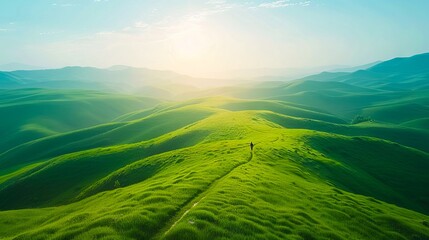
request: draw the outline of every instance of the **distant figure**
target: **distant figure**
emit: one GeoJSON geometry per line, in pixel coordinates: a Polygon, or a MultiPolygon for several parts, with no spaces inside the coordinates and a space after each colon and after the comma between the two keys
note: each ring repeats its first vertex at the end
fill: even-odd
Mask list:
{"type": "Polygon", "coordinates": [[[250,144],[250,148],[252,152],[253,150],[254,145],[252,141],[250,144]]]}

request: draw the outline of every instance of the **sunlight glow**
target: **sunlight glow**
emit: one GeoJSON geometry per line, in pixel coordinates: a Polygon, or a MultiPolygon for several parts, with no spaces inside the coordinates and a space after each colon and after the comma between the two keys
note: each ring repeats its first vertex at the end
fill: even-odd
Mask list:
{"type": "Polygon", "coordinates": [[[172,43],[172,52],[174,57],[178,60],[183,60],[187,61],[192,60],[197,60],[205,55],[208,51],[210,47],[210,41],[201,26],[195,25],[190,24],[184,27],[185,31],[179,33],[174,36],[171,41],[172,43]]]}

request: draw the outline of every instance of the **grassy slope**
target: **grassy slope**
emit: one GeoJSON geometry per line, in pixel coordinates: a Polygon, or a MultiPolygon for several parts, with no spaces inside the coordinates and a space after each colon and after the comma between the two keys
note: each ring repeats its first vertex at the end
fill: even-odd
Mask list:
{"type": "Polygon", "coordinates": [[[133,143],[154,138],[185,126],[213,114],[213,110],[209,108],[197,107],[192,108],[182,107],[182,108],[155,113],[145,118],[127,122],[105,124],[90,128],[49,137],[43,138],[20,145],[0,155],[0,167],[7,168],[23,164],[44,160],[64,154],[100,147],[126,143],[133,143]]]}
{"type": "Polygon", "coordinates": [[[402,124],[403,125],[405,126],[414,128],[426,131],[428,131],[429,127],[429,118],[422,118],[420,119],[408,121],[402,124]]]}
{"type": "Polygon", "coordinates": [[[109,146],[124,143],[131,143],[149,139],[156,137],[184,126],[208,116],[214,113],[214,111],[222,111],[218,108],[233,109],[271,109],[275,111],[295,116],[312,118],[335,122],[344,122],[342,120],[326,114],[300,108],[287,104],[275,102],[263,101],[250,101],[236,100],[224,98],[205,98],[192,100],[176,104],[165,104],[145,111],[125,115],[116,119],[122,123],[116,123],[103,125],[70,133],[62,134],[40,139],[20,145],[0,155],[0,167],[4,168],[19,164],[37,161],[61,155],[67,153],[84,150],[97,147],[109,146]]]}
{"type": "Polygon", "coordinates": [[[371,122],[366,122],[352,125],[348,124],[336,124],[310,119],[297,118],[267,111],[258,113],[265,118],[286,128],[299,129],[309,129],[323,132],[340,134],[350,136],[369,136],[384,139],[421,150],[428,152],[429,150],[429,146],[426,144],[429,140],[429,135],[427,131],[423,131],[414,127],[401,126],[390,124],[386,124],[371,122]]]}
{"type": "Polygon", "coordinates": [[[151,107],[160,102],[153,99],[101,93],[90,91],[77,91],[30,89],[21,89],[17,90],[0,90],[0,114],[2,117],[2,123],[0,127],[0,134],[3,136],[0,140],[0,153],[13,147],[32,140],[99,124],[112,121],[115,118],[123,114],[134,110],[151,107]]]}
{"type": "MultiPolygon", "coordinates": [[[[429,114],[429,99],[427,95],[419,98],[417,94],[413,93],[417,97],[413,98],[400,101],[397,101],[381,104],[366,108],[362,111],[363,115],[369,116],[380,121],[388,122],[398,124],[404,123],[408,121],[412,121],[426,118],[429,114]]],[[[423,92],[423,94],[428,94],[429,92],[423,92]]]]}
{"type": "Polygon", "coordinates": [[[362,114],[370,117],[377,121],[392,123],[400,123],[409,119],[415,119],[427,113],[427,104],[429,100],[428,96],[429,91],[389,91],[370,93],[363,92],[359,93],[350,92],[346,94],[336,95],[329,92],[318,91],[317,89],[311,89],[306,91],[269,98],[273,99],[297,103],[307,106],[312,106],[325,111],[341,118],[352,119],[358,114],[362,114]],[[407,116],[402,116],[401,112],[405,108],[409,111],[407,116]]]}
{"type": "Polygon", "coordinates": [[[429,102],[429,92],[427,88],[413,91],[399,88],[393,89],[375,89],[359,87],[352,84],[339,82],[296,81],[275,87],[257,87],[253,88],[237,87],[222,88],[201,94],[209,96],[217,95],[235,97],[249,99],[256,102],[255,99],[264,100],[274,100],[281,102],[294,103],[288,106],[289,109],[284,109],[286,114],[294,116],[292,107],[298,107],[301,112],[308,110],[326,114],[324,119],[317,118],[317,119],[331,122],[333,121],[326,118],[328,116],[345,120],[350,121],[357,115],[366,115],[377,121],[398,124],[411,120],[416,120],[417,118],[426,117],[428,113],[427,106],[429,102]],[[401,114],[405,108],[409,114],[401,114]]]}
{"type": "MultiPolygon", "coordinates": [[[[429,168],[429,156],[425,153],[396,144],[371,138],[355,138],[299,129],[282,128],[280,120],[274,121],[272,115],[287,118],[279,113],[258,110],[230,111],[214,108],[228,105],[230,100],[207,99],[175,105],[131,123],[121,123],[120,128],[156,117],[170,118],[169,113],[190,110],[198,112],[202,109],[209,114],[177,125],[168,133],[154,129],[154,139],[123,145],[92,149],[60,156],[30,165],[20,172],[3,176],[0,193],[2,205],[10,208],[52,206],[62,203],[76,202],[61,206],[37,209],[4,211],[0,212],[0,236],[26,239],[63,238],[160,238],[175,239],[179,238],[293,239],[392,239],[429,238],[429,217],[425,215],[386,203],[375,198],[427,213],[429,194],[425,188],[429,183],[429,178],[422,171],[429,168]],[[255,152],[251,155],[247,147],[250,141],[256,142],[255,152]],[[403,187],[404,183],[414,186],[408,189],[403,187]],[[374,147],[380,152],[366,151],[374,147]],[[342,151],[332,150],[338,146],[342,151]]],[[[310,125],[306,119],[292,118],[299,125],[310,125]]],[[[340,128],[341,124],[319,123],[340,128]]]]}

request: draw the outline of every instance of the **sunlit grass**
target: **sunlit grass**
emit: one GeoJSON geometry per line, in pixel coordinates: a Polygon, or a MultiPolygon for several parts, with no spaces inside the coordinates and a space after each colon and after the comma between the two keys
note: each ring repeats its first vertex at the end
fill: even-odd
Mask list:
{"type": "MultiPolygon", "coordinates": [[[[233,111],[224,109],[229,100],[212,98],[183,103],[154,112],[140,120],[135,119],[131,122],[101,126],[119,135],[117,142],[103,143],[94,148],[94,142],[88,141],[75,151],[67,144],[32,158],[25,167],[16,169],[12,160],[8,173],[0,178],[6,184],[0,185],[2,209],[17,209],[0,211],[0,237],[8,239],[89,239],[94,238],[117,239],[352,239],[429,239],[429,216],[405,208],[428,212],[425,201],[428,196],[424,189],[429,180],[425,174],[411,175],[397,173],[405,168],[417,174],[428,168],[429,157],[426,153],[389,142],[367,137],[355,137],[315,131],[319,128],[329,127],[347,132],[348,125],[309,120],[303,116],[287,117],[282,114],[252,108],[252,103],[243,110],[234,107],[233,111]],[[166,125],[161,128],[144,129],[140,139],[133,139],[133,131],[139,132],[138,127],[129,132],[126,128],[147,122],[163,121],[164,116],[166,125]],[[417,185],[404,191],[393,179],[401,177],[404,182],[417,185]],[[187,119],[176,118],[184,111],[191,116],[187,119]],[[34,169],[38,170],[24,177],[19,174],[34,169]],[[248,143],[257,143],[252,155],[248,143]],[[424,202],[414,202],[417,196],[424,202]]],[[[74,139],[67,134],[46,140],[52,144],[62,139],[74,139]]],[[[73,137],[94,133],[95,129],[87,129],[73,137]]],[[[261,108],[259,102],[254,108],[261,108]]]]}

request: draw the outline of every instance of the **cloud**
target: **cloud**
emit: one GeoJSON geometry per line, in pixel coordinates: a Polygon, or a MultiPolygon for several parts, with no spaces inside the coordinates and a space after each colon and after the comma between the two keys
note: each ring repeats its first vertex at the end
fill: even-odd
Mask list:
{"type": "Polygon", "coordinates": [[[207,5],[211,7],[211,9],[207,10],[208,12],[215,13],[219,13],[223,12],[236,8],[243,6],[245,4],[231,3],[226,2],[228,1],[220,0],[210,0],[206,2],[207,5]]]}
{"type": "Polygon", "coordinates": [[[71,7],[76,5],[77,4],[67,3],[53,3],[50,5],[57,7],[71,7]]]}
{"type": "Polygon", "coordinates": [[[50,31],[46,32],[39,32],[39,35],[45,36],[49,35],[53,35],[62,33],[65,31],[50,31]]]}
{"type": "MultiPolygon", "coordinates": [[[[205,3],[207,4],[202,9],[176,17],[166,16],[156,22],[138,21],[115,32],[117,34],[127,34],[136,36],[148,42],[155,42],[168,40],[189,31],[191,29],[199,28],[208,17],[223,13],[239,6],[238,4],[233,4],[220,0],[211,0],[205,3]]],[[[156,13],[158,9],[150,11],[156,13]]]]}
{"type": "Polygon", "coordinates": [[[296,2],[289,0],[277,0],[279,1],[268,2],[262,3],[258,5],[258,7],[263,8],[281,8],[295,6],[306,6],[310,5],[311,2],[309,1],[300,1],[296,2]]]}
{"type": "Polygon", "coordinates": [[[6,25],[2,26],[0,26],[0,32],[9,32],[14,31],[16,30],[14,26],[15,23],[13,22],[9,22],[7,26],[6,25]]]}
{"type": "MultiPolygon", "coordinates": [[[[231,3],[221,0],[208,0],[202,8],[197,11],[187,13],[180,16],[164,16],[156,21],[150,21],[150,18],[143,21],[137,21],[130,24],[119,29],[110,31],[98,32],[73,41],[67,44],[73,45],[74,44],[82,46],[90,42],[93,43],[100,43],[99,45],[109,46],[118,45],[122,42],[134,43],[130,45],[156,44],[155,43],[174,41],[174,40],[193,31],[197,32],[204,28],[204,22],[210,17],[241,7],[245,7],[242,9],[247,9],[247,5],[231,3]]],[[[152,9],[149,14],[155,14],[160,10],[156,9],[152,9]]],[[[103,2],[107,0],[92,0],[98,2],[103,2]]]]}
{"type": "Polygon", "coordinates": [[[149,24],[142,21],[139,21],[135,23],[134,26],[134,27],[139,28],[145,28],[149,27],[149,24]]]}
{"type": "Polygon", "coordinates": [[[115,33],[111,31],[101,31],[103,32],[98,32],[95,34],[101,36],[106,35],[111,35],[115,33]]]}

